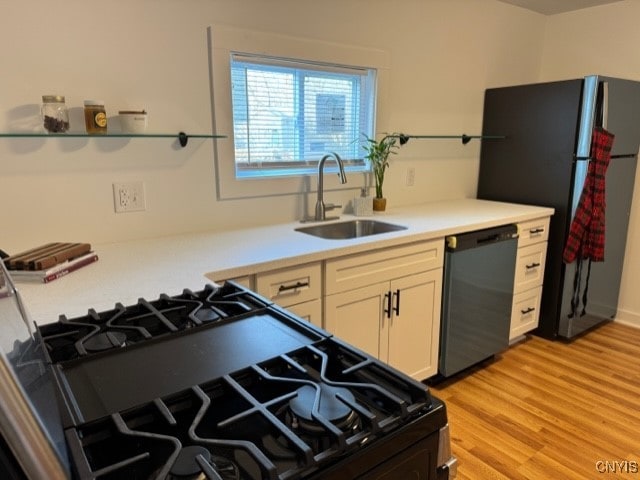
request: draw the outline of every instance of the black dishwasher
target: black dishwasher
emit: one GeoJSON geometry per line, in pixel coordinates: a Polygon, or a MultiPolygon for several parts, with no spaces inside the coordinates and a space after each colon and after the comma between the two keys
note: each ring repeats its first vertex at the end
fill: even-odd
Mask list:
{"type": "Polygon", "coordinates": [[[507,225],[447,237],[445,261],[439,363],[439,376],[445,378],[449,377],[504,350],[508,345],[517,249],[517,226],[507,225]]]}

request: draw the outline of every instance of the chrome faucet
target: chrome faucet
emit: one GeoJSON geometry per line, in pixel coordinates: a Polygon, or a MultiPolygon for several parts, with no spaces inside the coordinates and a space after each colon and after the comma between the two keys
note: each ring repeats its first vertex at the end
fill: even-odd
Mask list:
{"type": "MultiPolygon", "coordinates": [[[[342,161],[338,154],[332,152],[332,153],[325,155],[320,161],[318,165],[317,196],[317,200],[315,208],[315,221],[321,221],[328,220],[325,215],[326,211],[341,207],[341,205],[329,204],[325,204],[323,200],[323,171],[326,160],[334,157],[338,165],[340,181],[344,185],[347,181],[342,161]]],[[[328,219],[333,219],[338,217],[332,217],[328,219]]]]}

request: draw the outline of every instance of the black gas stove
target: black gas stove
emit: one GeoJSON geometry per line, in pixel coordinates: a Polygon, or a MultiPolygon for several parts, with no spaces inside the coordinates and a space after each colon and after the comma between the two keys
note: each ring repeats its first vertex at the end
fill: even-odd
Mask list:
{"type": "Polygon", "coordinates": [[[116,304],[114,309],[77,318],[60,317],[58,322],[37,327],[37,337],[55,381],[72,475],[76,479],[231,479],[254,480],[260,479],[449,478],[448,432],[445,405],[430,394],[426,387],[242,287],[229,281],[223,287],[211,286],[173,296],[164,295],[129,306],[116,304]]]}

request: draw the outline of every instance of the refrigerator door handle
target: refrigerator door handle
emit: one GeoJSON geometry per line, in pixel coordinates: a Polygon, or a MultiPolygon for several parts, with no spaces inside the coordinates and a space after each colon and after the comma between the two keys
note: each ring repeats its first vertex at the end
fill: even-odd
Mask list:
{"type": "Polygon", "coordinates": [[[606,81],[602,83],[603,92],[602,107],[602,127],[607,131],[608,121],[608,116],[609,94],[609,85],[606,81]]]}
{"type": "MultiPolygon", "coordinates": [[[[581,104],[579,129],[576,150],[576,159],[583,160],[588,160],[590,157],[591,140],[593,128],[596,123],[597,99],[598,95],[599,85],[607,82],[600,82],[598,76],[592,75],[584,78],[583,89],[581,104]]],[[[588,162],[584,161],[576,162],[572,189],[573,195],[571,202],[571,219],[574,217],[587,174],[588,168],[588,162]]]]}

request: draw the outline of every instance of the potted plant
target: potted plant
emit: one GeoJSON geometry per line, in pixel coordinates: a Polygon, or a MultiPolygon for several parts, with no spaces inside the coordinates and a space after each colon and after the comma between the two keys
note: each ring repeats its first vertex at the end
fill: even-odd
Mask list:
{"type": "Polygon", "coordinates": [[[386,169],[389,165],[389,155],[396,153],[395,149],[399,148],[398,142],[401,146],[409,139],[405,135],[392,133],[384,136],[381,140],[377,141],[365,135],[366,141],[363,147],[366,152],[365,158],[369,160],[375,181],[375,189],[376,193],[373,202],[373,211],[384,211],[386,208],[386,199],[383,194],[383,186],[386,169]]]}

